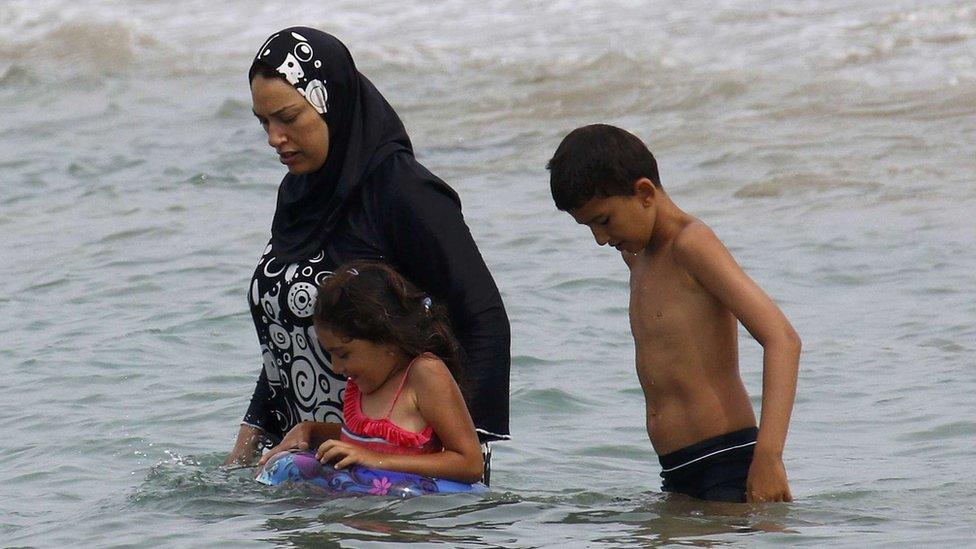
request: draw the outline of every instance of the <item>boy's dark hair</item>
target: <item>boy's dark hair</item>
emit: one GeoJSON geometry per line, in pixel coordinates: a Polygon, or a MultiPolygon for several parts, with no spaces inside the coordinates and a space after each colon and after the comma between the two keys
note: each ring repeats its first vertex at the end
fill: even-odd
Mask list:
{"type": "Polygon", "coordinates": [[[341,336],[395,346],[412,358],[426,352],[433,353],[443,360],[460,385],[459,368],[460,347],[452,332],[446,309],[437,303],[433,303],[427,295],[389,266],[378,261],[358,260],[342,265],[319,285],[314,312],[314,322],[317,327],[327,328],[341,336]]]}
{"type": "Polygon", "coordinates": [[[594,197],[628,196],[634,194],[634,183],[641,178],[648,178],[657,188],[661,188],[657,164],[653,155],[638,137],[622,129],[604,124],[594,124],[575,129],[564,138],[546,166],[550,173],[550,183],[553,200],[559,210],[567,211],[581,207],[594,197]]]}

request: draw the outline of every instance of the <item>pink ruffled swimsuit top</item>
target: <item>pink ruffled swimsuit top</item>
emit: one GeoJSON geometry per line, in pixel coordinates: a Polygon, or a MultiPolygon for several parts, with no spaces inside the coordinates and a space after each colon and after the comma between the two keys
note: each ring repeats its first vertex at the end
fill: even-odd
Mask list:
{"type": "Polygon", "coordinates": [[[408,377],[410,369],[416,360],[415,358],[407,368],[385,416],[378,419],[369,418],[363,412],[361,406],[361,393],[355,382],[349,380],[345,389],[343,409],[344,421],[340,436],[341,440],[378,452],[388,454],[415,455],[433,453],[442,451],[443,447],[435,435],[432,427],[428,424],[421,432],[413,432],[396,425],[389,418],[397,402],[408,377]]]}

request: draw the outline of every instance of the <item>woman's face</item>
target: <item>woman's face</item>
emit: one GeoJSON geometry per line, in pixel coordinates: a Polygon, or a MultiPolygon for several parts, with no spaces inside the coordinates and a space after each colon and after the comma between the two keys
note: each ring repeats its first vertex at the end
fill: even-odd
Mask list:
{"type": "Polygon", "coordinates": [[[268,142],[278,153],[281,163],[287,166],[289,173],[296,175],[312,173],[323,166],[327,158],[329,147],[329,134],[328,127],[323,119],[297,90],[280,78],[266,78],[257,74],[251,82],[252,109],[268,136],[268,142]]]}

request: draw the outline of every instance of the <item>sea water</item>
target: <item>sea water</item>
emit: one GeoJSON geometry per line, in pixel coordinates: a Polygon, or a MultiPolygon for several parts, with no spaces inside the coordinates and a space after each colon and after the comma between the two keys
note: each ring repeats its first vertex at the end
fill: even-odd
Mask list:
{"type": "MultiPolygon", "coordinates": [[[[372,546],[395,542],[453,546],[807,545],[965,545],[976,543],[976,357],[976,8],[968,1],[777,2],[715,1],[394,2],[124,1],[4,0],[0,6],[0,462],[0,540],[12,546],[372,546]],[[401,114],[421,161],[460,192],[467,222],[501,290],[512,323],[512,441],[494,445],[493,493],[393,501],[369,498],[328,501],[310,490],[273,490],[251,481],[251,470],[222,470],[262,363],[245,300],[248,279],[266,243],[282,168],[251,112],[245,71],[264,37],[289,24],[323,28],[345,40],[359,65],[401,114]],[[628,276],[621,259],[552,206],[545,163],[566,131],[594,121],[621,125],[644,138],[658,157],[664,185],[679,206],[706,221],[793,322],[804,342],[796,404],[784,457],[796,502],[731,508],[660,494],[657,461],[646,438],[627,317],[628,276]]],[[[742,329],[741,370],[756,409],[760,406],[762,349],[742,329]]]]}

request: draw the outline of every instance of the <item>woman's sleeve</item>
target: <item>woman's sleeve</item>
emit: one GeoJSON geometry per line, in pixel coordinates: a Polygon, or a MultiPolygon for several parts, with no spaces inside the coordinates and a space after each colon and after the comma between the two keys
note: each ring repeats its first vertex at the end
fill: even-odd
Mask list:
{"type": "Polygon", "coordinates": [[[261,372],[257,381],[251,400],[250,404],[244,417],[242,423],[260,429],[270,436],[274,437],[275,428],[272,411],[272,403],[271,398],[272,394],[264,368],[262,367],[261,372]]]}
{"type": "Polygon", "coordinates": [[[419,178],[409,178],[390,186],[385,219],[388,235],[392,241],[395,262],[407,277],[448,308],[454,331],[463,349],[461,360],[462,380],[468,407],[482,441],[508,439],[509,432],[510,325],[499,291],[464,221],[456,195],[443,182],[419,178]]]}

